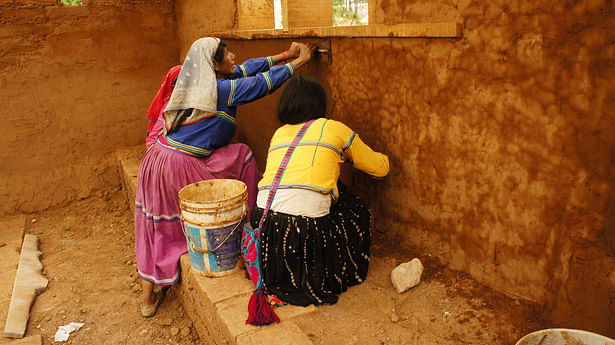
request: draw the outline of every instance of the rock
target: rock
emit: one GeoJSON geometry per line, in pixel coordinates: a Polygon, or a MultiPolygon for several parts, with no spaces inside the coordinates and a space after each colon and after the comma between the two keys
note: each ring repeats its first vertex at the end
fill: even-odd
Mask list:
{"type": "Polygon", "coordinates": [[[391,321],[393,322],[397,322],[399,321],[399,317],[394,311],[391,315],[391,321]]]}
{"type": "Polygon", "coordinates": [[[179,332],[179,329],[176,327],[172,327],[171,330],[171,334],[172,336],[176,336],[179,332]]]}
{"type": "Polygon", "coordinates": [[[391,278],[392,282],[398,293],[402,293],[407,290],[419,284],[424,268],[421,262],[418,258],[415,258],[409,262],[403,263],[394,268],[391,273],[391,278]]]}
{"type": "Polygon", "coordinates": [[[188,336],[191,332],[190,328],[186,327],[184,327],[181,331],[181,335],[185,337],[188,336]]]}
{"type": "Polygon", "coordinates": [[[168,326],[172,324],[172,320],[169,318],[164,318],[161,322],[162,325],[164,326],[168,326]]]}

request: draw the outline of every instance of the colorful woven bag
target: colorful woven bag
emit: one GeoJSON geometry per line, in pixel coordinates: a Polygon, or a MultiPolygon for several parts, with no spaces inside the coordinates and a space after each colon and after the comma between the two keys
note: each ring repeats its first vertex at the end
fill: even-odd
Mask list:
{"type": "Polygon", "coordinates": [[[268,196],[267,203],[262,216],[259,222],[258,228],[253,229],[248,221],[244,226],[243,230],[241,244],[241,250],[248,276],[255,286],[255,290],[250,299],[248,310],[248,318],[245,322],[254,325],[260,326],[280,321],[273,308],[267,301],[267,294],[264,288],[262,280],[262,272],[260,264],[260,229],[271,206],[272,202],[285,169],[294,150],[308,128],[314,120],[311,120],[304,124],[289,147],[276,173],[268,196]]]}

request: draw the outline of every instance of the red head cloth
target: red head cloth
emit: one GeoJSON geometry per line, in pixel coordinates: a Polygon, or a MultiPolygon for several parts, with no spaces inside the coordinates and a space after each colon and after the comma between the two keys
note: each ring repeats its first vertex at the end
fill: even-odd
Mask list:
{"type": "Polygon", "coordinates": [[[158,92],[152,102],[150,106],[146,117],[150,122],[148,126],[148,134],[152,129],[157,121],[161,113],[168,102],[171,96],[173,89],[173,83],[177,77],[180,72],[182,65],[178,65],[171,68],[166,75],[162,83],[158,92]]]}

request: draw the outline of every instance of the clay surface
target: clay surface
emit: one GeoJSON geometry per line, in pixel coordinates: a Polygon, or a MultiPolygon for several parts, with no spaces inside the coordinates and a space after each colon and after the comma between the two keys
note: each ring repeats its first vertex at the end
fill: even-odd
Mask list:
{"type": "MultiPolygon", "coordinates": [[[[44,344],[54,344],[54,335],[59,326],[74,322],[84,323],[83,327],[70,335],[68,343],[77,344],[184,345],[227,344],[221,332],[242,333],[237,339],[237,344],[258,344],[268,339],[254,339],[239,329],[210,328],[211,333],[203,333],[203,328],[215,314],[198,313],[204,304],[216,303],[224,319],[243,329],[251,283],[240,274],[235,276],[238,280],[232,287],[226,288],[215,280],[197,279],[195,275],[183,275],[184,283],[169,290],[155,317],[146,320],[140,316],[141,291],[134,256],[134,214],[126,204],[124,191],[112,187],[69,205],[26,216],[24,232],[40,237],[41,260],[49,283],[46,291],[37,297],[30,313],[26,337],[41,337],[44,344]],[[197,289],[197,284],[208,290],[211,300],[197,299],[188,289],[197,289]],[[237,303],[230,297],[246,286],[245,299],[237,303]]],[[[510,345],[525,334],[545,327],[534,306],[504,296],[478,283],[465,274],[457,273],[437,264],[433,257],[420,256],[426,267],[421,284],[403,294],[398,294],[390,282],[390,270],[408,259],[404,254],[418,251],[388,240],[384,232],[374,233],[373,258],[366,282],[345,292],[336,305],[305,308],[284,306],[277,311],[282,323],[262,329],[277,334],[276,344],[307,342],[306,335],[313,344],[402,345],[477,344],[510,345]],[[298,317],[296,309],[316,310],[298,317]],[[280,325],[284,331],[275,331],[280,325]]],[[[13,344],[14,340],[0,337],[0,344],[13,344]]],[[[9,241],[2,249],[13,250],[9,241]]],[[[183,268],[187,271],[188,260],[183,260],[183,268]]]]}
{"type": "Polygon", "coordinates": [[[167,70],[178,61],[174,16],[169,1],[87,1],[87,6],[67,7],[54,0],[34,1],[18,0],[0,3],[0,94],[4,132],[0,139],[0,145],[5,148],[0,153],[0,213],[7,214],[35,211],[88,196],[94,190],[120,183],[114,167],[113,152],[120,147],[142,143],[146,127],[146,112],[167,70]]]}
{"type": "MultiPolygon", "coordinates": [[[[485,1],[428,1],[378,0],[370,2],[370,23],[459,21],[464,26],[462,39],[331,38],[332,65],[312,64],[299,72],[320,79],[330,96],[330,117],[348,123],[372,148],[390,155],[392,171],[386,179],[377,181],[346,169],[343,179],[365,198],[373,211],[376,231],[384,232],[381,241],[394,240],[417,249],[411,256],[432,255],[450,269],[463,272],[497,290],[541,306],[543,314],[559,326],[580,328],[615,337],[615,190],[615,118],[614,49],[615,13],[611,0],[585,0],[554,3],[546,0],[509,2],[485,1]]],[[[3,128],[0,179],[0,211],[4,214],[31,212],[81,199],[104,187],[120,184],[112,160],[115,148],[143,143],[146,111],[167,69],[182,59],[192,41],[211,32],[237,28],[237,11],[233,2],[204,0],[152,1],[90,0],[87,6],[64,8],[54,0],[16,0],[0,5],[0,97],[3,101],[3,128]]],[[[279,125],[274,117],[279,92],[239,109],[237,140],[250,144],[262,170],[270,136],[279,125]]],[[[287,48],[292,40],[229,41],[239,60],[278,53],[287,48]]]]}
{"type": "MultiPolygon", "coordinates": [[[[615,122],[611,109],[615,104],[612,37],[607,34],[615,26],[613,5],[606,0],[556,4],[546,1],[513,3],[424,1],[418,2],[383,0],[369,6],[375,23],[459,21],[465,26],[462,39],[331,38],[332,65],[314,64],[299,72],[319,79],[330,95],[330,116],[349,124],[372,148],[390,155],[392,170],[387,178],[378,182],[360,173],[347,173],[344,177],[369,203],[375,216],[376,227],[391,236],[437,256],[448,268],[463,271],[501,292],[543,305],[545,315],[562,325],[615,335],[614,278],[609,274],[615,267],[615,211],[614,170],[615,122]]],[[[277,93],[239,109],[237,140],[250,144],[262,168],[270,136],[278,125],[275,117],[277,93]]],[[[275,53],[286,48],[290,40],[230,41],[238,60],[275,53]]]]}

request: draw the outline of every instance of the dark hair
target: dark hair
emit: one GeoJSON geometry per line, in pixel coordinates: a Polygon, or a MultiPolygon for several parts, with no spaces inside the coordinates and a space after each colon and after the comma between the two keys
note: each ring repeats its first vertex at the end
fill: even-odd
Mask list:
{"type": "Polygon", "coordinates": [[[194,109],[195,108],[189,108],[187,109],[182,109],[178,110],[178,113],[175,119],[168,130],[167,129],[167,134],[171,134],[177,131],[179,128],[183,123],[192,113],[194,109]]]}
{"type": "MultiPolygon", "coordinates": [[[[167,133],[167,134],[171,134],[178,130],[185,120],[187,118],[193,113],[193,107],[188,109],[182,109],[178,111],[178,114],[167,133]]],[[[225,49],[229,46],[224,40],[220,40],[219,44],[215,53],[213,57],[219,63],[223,61],[225,53],[225,49]]],[[[173,87],[177,79],[177,76],[173,83],[173,87]]]]}
{"type": "Polygon", "coordinates": [[[215,53],[213,58],[219,63],[220,63],[223,61],[225,54],[225,48],[228,48],[228,44],[225,41],[221,40],[220,41],[218,47],[215,53]]]}
{"type": "Polygon", "coordinates": [[[296,124],[319,118],[324,117],[326,113],[327,103],[326,94],[324,89],[319,82],[312,78],[304,76],[297,76],[289,81],[281,95],[278,106],[278,118],[281,123],[288,124],[296,124]]]}

